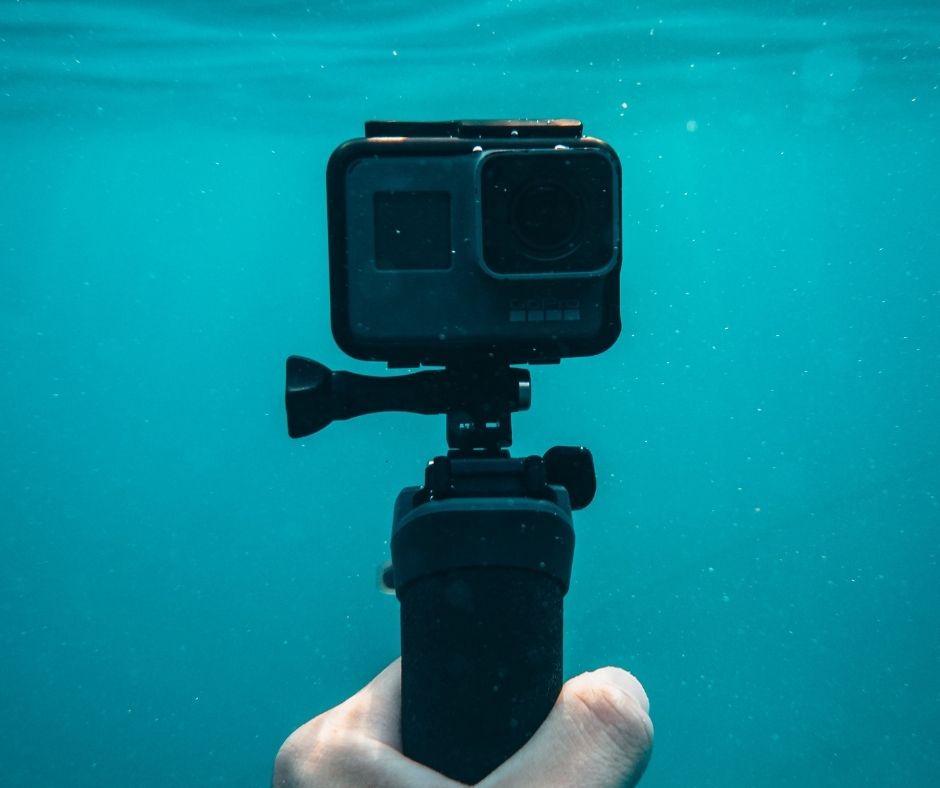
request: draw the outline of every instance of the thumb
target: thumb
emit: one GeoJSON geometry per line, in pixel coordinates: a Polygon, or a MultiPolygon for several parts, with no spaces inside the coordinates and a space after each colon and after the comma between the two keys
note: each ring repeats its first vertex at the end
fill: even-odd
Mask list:
{"type": "Polygon", "coordinates": [[[608,667],[580,675],[567,682],[548,717],[528,743],[480,784],[480,788],[507,788],[531,785],[588,788],[630,788],[638,783],[649,760],[653,741],[653,726],[649,716],[649,700],[640,682],[631,674],[618,668],[608,667]]]}

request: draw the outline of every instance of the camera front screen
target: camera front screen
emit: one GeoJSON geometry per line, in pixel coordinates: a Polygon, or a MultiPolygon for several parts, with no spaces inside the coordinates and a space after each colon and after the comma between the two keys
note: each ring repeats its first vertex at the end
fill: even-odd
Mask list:
{"type": "Polygon", "coordinates": [[[386,271],[423,270],[441,270],[451,266],[451,206],[450,193],[446,191],[376,191],[373,195],[375,264],[377,269],[386,271]]]}

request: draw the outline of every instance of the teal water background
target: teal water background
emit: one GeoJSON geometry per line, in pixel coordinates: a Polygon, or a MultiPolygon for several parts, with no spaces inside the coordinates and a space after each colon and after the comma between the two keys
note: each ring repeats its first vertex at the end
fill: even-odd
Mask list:
{"type": "Polygon", "coordinates": [[[607,354],[534,370],[533,408],[514,419],[518,454],[572,442],[592,448],[600,475],[597,500],[577,517],[578,547],[566,614],[566,673],[617,663],[635,671],[650,692],[658,743],[644,787],[927,787],[940,775],[940,460],[940,7],[931,2],[633,4],[544,0],[424,5],[410,2],[4,2],[0,6],[0,778],[4,786],[263,786],[279,743],[296,725],[354,692],[398,654],[396,601],[375,591],[375,568],[385,558],[393,497],[444,447],[444,419],[394,414],[361,418],[295,443],[286,437],[282,400],[284,357],[301,352],[336,368],[380,372],[341,356],[329,333],[323,172],[329,152],[370,118],[575,117],[618,150],[624,166],[623,338],[607,354]]]}

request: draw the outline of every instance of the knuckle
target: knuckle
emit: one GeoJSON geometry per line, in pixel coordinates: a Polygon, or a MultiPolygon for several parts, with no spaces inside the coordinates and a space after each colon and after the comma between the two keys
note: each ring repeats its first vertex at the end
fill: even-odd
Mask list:
{"type": "Polygon", "coordinates": [[[273,786],[277,788],[317,788],[342,784],[341,776],[349,763],[354,763],[360,754],[361,744],[359,737],[328,713],[324,713],[293,732],[282,745],[275,758],[273,786]]]}
{"type": "Polygon", "coordinates": [[[294,786],[300,760],[298,749],[293,741],[294,736],[290,736],[281,746],[276,756],[274,765],[273,788],[288,788],[294,786]]]}
{"type": "Polygon", "coordinates": [[[304,784],[309,774],[322,768],[324,760],[328,760],[330,747],[325,746],[323,726],[318,718],[306,724],[292,733],[281,746],[275,758],[273,788],[292,788],[304,784]]]}

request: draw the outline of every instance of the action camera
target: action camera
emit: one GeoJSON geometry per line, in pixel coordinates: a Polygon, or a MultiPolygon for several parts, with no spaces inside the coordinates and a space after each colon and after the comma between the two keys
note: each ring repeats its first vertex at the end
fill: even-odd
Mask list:
{"type": "MultiPolygon", "coordinates": [[[[354,357],[400,367],[438,366],[397,375],[371,375],[332,370],[311,358],[287,358],[285,400],[289,436],[303,439],[334,422],[387,411],[445,415],[447,450],[425,465],[423,485],[402,488],[393,508],[389,563],[381,570],[382,583],[400,602],[401,639],[400,748],[403,755],[463,784],[476,784],[530,741],[555,706],[563,680],[563,597],[568,592],[575,540],[573,512],[590,505],[598,486],[591,452],[583,446],[554,446],[542,455],[511,456],[513,414],[531,407],[532,370],[518,365],[596,354],[608,348],[620,334],[619,275],[621,264],[621,168],[615,152],[603,142],[583,136],[579,121],[368,122],[364,137],[344,143],[331,155],[327,170],[331,316],[334,336],[342,349],[354,357]]],[[[358,459],[351,465],[356,495],[368,494],[371,484],[358,459]]]]}
{"type": "Polygon", "coordinates": [[[365,137],[345,142],[334,151],[327,166],[327,183],[332,331],[339,346],[355,359],[385,361],[390,366],[551,363],[565,357],[595,355],[611,346],[620,333],[619,278],[621,263],[621,167],[613,148],[598,139],[582,136],[582,123],[568,120],[534,121],[500,120],[429,122],[372,121],[366,124],[365,137]]]}

